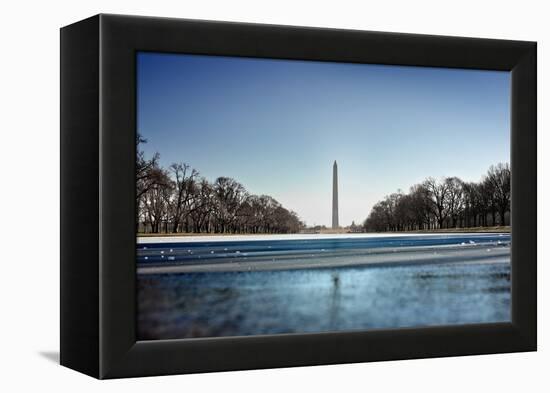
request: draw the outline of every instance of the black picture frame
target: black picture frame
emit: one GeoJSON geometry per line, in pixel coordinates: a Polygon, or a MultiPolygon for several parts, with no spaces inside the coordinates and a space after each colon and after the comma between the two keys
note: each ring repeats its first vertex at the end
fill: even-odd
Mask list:
{"type": "Polygon", "coordinates": [[[97,378],[108,378],[312,365],[527,351],[535,351],[537,341],[536,252],[536,42],[387,33],[127,16],[104,14],[61,28],[61,364],[97,378]],[[136,225],[135,209],[136,51],[146,51],[402,65],[499,70],[511,71],[511,107],[512,229],[511,270],[512,322],[505,323],[327,333],[148,341],[136,341],[136,225]]]}

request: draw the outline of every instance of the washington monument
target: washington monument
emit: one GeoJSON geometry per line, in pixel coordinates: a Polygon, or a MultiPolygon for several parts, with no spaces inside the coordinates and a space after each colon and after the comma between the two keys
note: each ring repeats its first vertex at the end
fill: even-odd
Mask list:
{"type": "Polygon", "coordinates": [[[336,159],[333,165],[333,188],[332,211],[332,228],[335,229],[339,228],[338,207],[338,169],[336,159]]]}

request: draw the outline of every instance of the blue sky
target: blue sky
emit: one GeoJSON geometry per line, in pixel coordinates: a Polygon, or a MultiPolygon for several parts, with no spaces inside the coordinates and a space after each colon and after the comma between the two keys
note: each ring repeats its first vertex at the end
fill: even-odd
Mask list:
{"type": "Polygon", "coordinates": [[[252,193],[272,195],[285,206],[297,212],[308,225],[318,224],[331,225],[331,181],[333,160],[339,161],[340,225],[363,222],[376,201],[400,188],[404,190],[427,177],[457,176],[467,181],[477,181],[491,164],[510,161],[510,76],[509,72],[284,60],[174,54],[138,53],[138,131],[149,141],[143,147],[147,155],[159,152],[163,166],[176,162],[186,162],[211,181],[220,176],[234,177],[252,193]]]}

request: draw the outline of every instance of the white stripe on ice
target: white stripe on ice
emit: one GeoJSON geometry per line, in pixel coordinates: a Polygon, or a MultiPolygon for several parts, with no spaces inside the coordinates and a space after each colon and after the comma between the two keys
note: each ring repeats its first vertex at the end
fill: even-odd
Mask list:
{"type": "Polygon", "coordinates": [[[445,238],[461,236],[481,237],[486,236],[493,236],[501,233],[488,233],[467,232],[463,233],[374,233],[342,234],[272,234],[246,235],[223,235],[183,236],[147,236],[137,237],[137,244],[150,243],[176,243],[199,242],[247,241],[272,240],[306,240],[329,239],[349,239],[374,238],[397,237],[432,237],[445,238]]]}

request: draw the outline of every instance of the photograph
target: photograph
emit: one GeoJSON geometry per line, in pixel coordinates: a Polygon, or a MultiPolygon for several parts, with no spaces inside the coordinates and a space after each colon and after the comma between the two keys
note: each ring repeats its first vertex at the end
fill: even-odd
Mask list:
{"type": "Polygon", "coordinates": [[[511,173],[510,164],[511,72],[507,71],[153,52],[136,52],[136,340],[157,340],[359,331],[511,322],[511,173]]]}
{"type": "Polygon", "coordinates": [[[542,125],[550,110],[550,78],[543,75],[550,61],[550,24],[544,3],[539,1],[446,4],[435,0],[376,2],[357,1],[235,0],[173,1],[115,0],[39,2],[33,0],[3,3],[2,120],[2,229],[4,278],[0,286],[2,305],[2,374],[0,392],[39,392],[51,386],[62,393],[116,392],[281,393],[397,392],[402,393],[490,393],[549,392],[550,336],[550,288],[543,260],[550,260],[549,222],[550,138],[542,125]]]}

